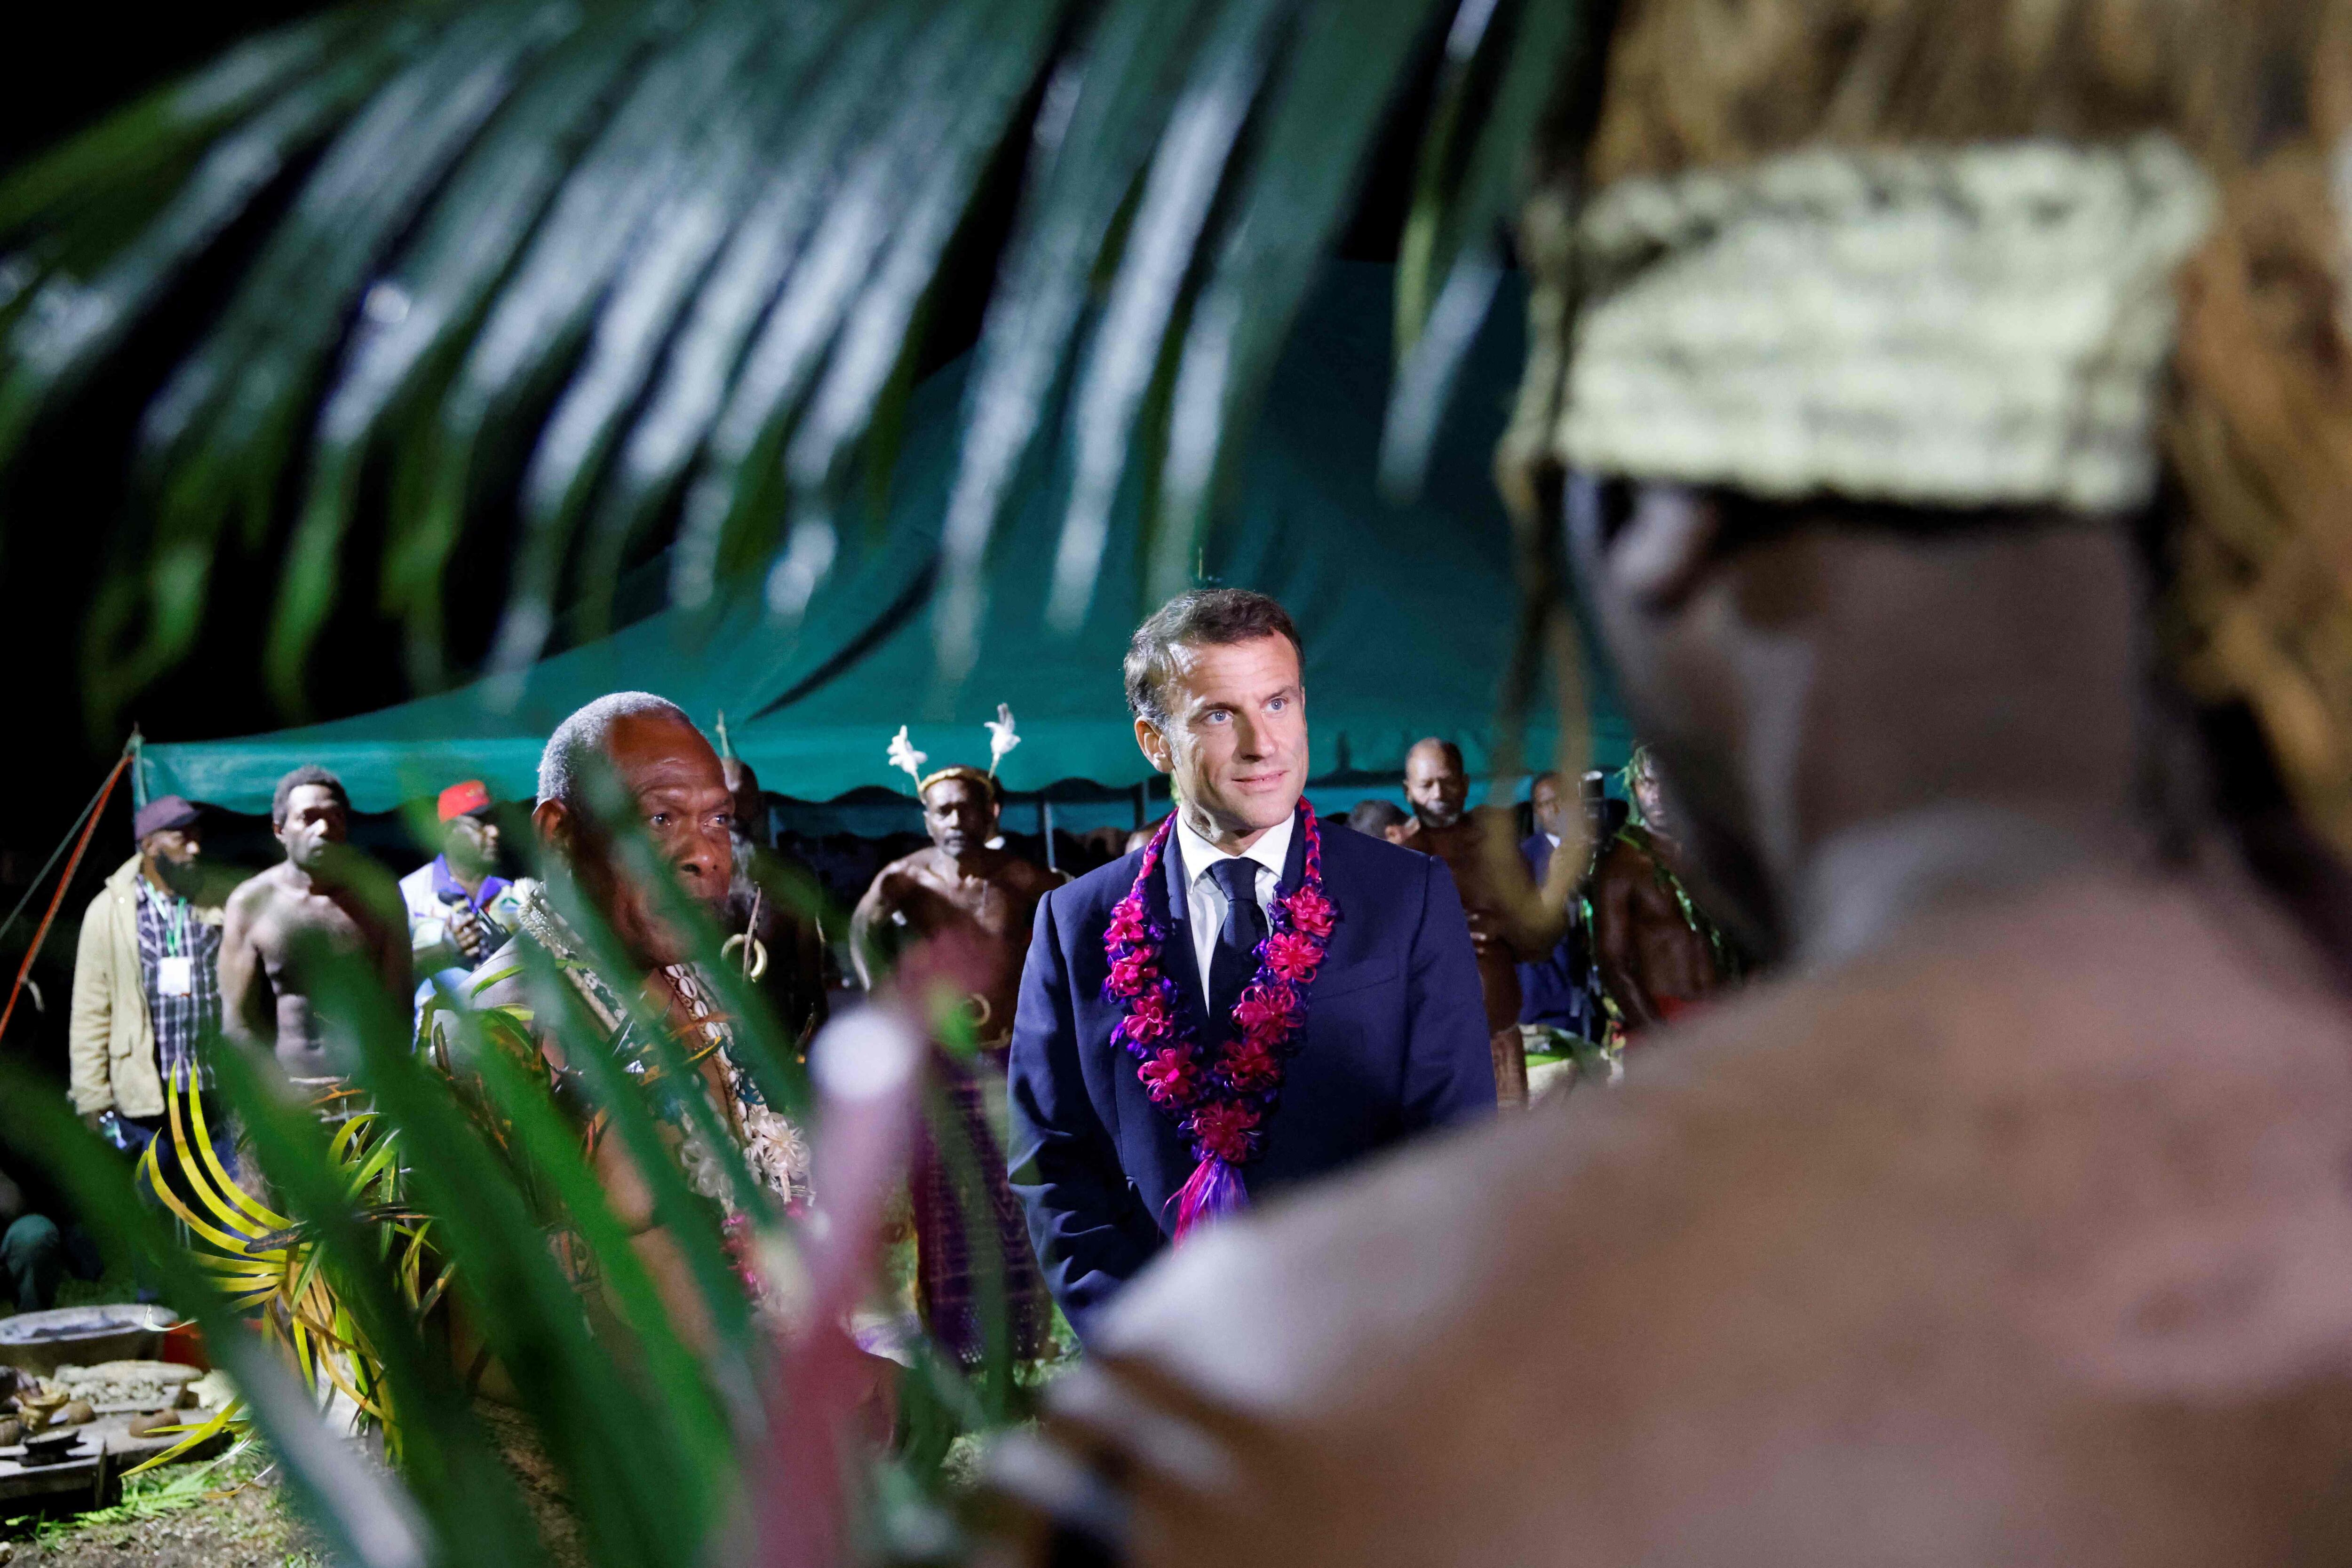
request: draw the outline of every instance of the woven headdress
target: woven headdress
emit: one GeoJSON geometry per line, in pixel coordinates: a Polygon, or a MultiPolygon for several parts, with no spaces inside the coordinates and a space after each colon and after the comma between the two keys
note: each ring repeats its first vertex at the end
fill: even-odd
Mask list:
{"type": "Polygon", "coordinates": [[[2177,495],[2166,632],[2177,674],[2203,700],[2243,703],[2259,719],[2305,819],[2352,852],[2352,0],[1622,0],[1589,142],[1565,124],[1520,235],[1537,280],[1529,374],[1503,456],[1507,489],[1526,511],[1546,465],[1723,486],[1772,499],[1821,495],[1934,508],[2013,507],[2127,515],[2177,495]]]}

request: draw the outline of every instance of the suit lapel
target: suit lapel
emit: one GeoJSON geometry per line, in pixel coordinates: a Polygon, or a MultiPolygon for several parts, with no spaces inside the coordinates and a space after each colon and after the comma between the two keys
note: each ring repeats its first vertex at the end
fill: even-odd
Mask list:
{"type": "Polygon", "coordinates": [[[1197,1038],[1206,1046],[1213,1046],[1223,1036],[1208,1028],[1207,1004],[1199,970],[1181,845],[1171,831],[1161,868],[1170,936],[1162,953],[1163,972],[1173,977],[1197,1038]]]}
{"type": "Polygon", "coordinates": [[[1303,822],[1295,814],[1292,833],[1278,886],[1278,894],[1284,897],[1297,891],[1303,883],[1306,849],[1306,833],[1303,822]]]}

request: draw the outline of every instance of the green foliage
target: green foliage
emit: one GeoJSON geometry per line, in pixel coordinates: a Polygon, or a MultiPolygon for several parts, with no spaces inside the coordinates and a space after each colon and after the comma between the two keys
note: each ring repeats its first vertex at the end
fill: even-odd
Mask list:
{"type": "Polygon", "coordinates": [[[1060,379],[1074,369],[1080,470],[1055,567],[1055,618],[1074,624],[1093,588],[1111,497],[1131,469],[1144,472],[1154,593],[1185,580],[1282,340],[1411,82],[1444,43],[1401,272],[1393,476],[1411,484],[1458,360],[1493,294],[1500,222],[1580,13],[1579,0],[380,0],[346,5],[253,41],[0,180],[0,473],[193,275],[236,246],[239,281],[147,404],[136,438],[134,538],[89,624],[92,701],[110,709],[188,653],[226,550],[263,549],[281,561],[268,675],[286,706],[301,706],[307,654],[340,601],[372,600],[405,622],[415,679],[443,682],[446,573],[467,532],[520,519],[492,668],[510,690],[571,596],[595,624],[627,550],[671,526],[674,600],[698,604],[732,579],[766,580],[772,609],[794,616],[837,558],[857,471],[884,472],[906,380],[947,267],[994,264],[962,460],[944,531],[942,662],[952,673],[970,656],[982,561],[1060,379]],[[1001,258],[957,246],[1008,198],[1019,213],[1001,258]],[[380,559],[355,556],[373,485],[387,512],[380,559]],[[1023,169],[1017,198],[991,180],[1000,165],[1023,169]]]}
{"type": "MultiPolygon", "coordinates": [[[[346,1562],[531,1564],[547,1553],[510,1466],[512,1444],[483,1423],[473,1385],[494,1367],[569,1501],[589,1562],[668,1568],[704,1563],[794,1424],[834,1420],[805,1388],[779,1385],[785,1362],[835,1320],[792,1300],[796,1279],[828,1267],[750,1168],[698,1071],[610,930],[560,875],[543,893],[576,946],[520,943],[481,983],[520,980],[528,1004],[434,1009],[430,1051],[414,1050],[409,1010],[358,956],[308,950],[298,960],[329,1042],[352,1068],[340,1127],[322,1125],[320,1103],[292,1096],[269,1058],[217,1041],[213,1091],[170,1094],[167,1134],[193,1166],[181,1188],[158,1195],[193,1237],[183,1251],[121,1164],[49,1095],[0,1081],[0,1128],[53,1169],[105,1234],[147,1259],[176,1306],[196,1318],[246,1397],[245,1407],[191,1434],[194,1443],[230,1425],[256,1428],[284,1458],[296,1498],[346,1562]],[[650,1200],[651,1220],[687,1261],[691,1304],[666,1295],[616,1207],[613,1156],[650,1200]],[[393,1476],[373,1469],[319,1418],[322,1404],[381,1425],[393,1476]],[[210,1131],[226,1112],[242,1134],[236,1171],[211,1156],[210,1131]],[[709,1152],[731,1214],[688,1171],[687,1139],[709,1152]],[[770,1299],[757,1309],[745,1270],[756,1259],[770,1299]],[[602,1129],[593,1160],[583,1132],[602,1129]]],[[[867,1521],[851,1533],[883,1555],[911,1541],[931,1554],[953,1540],[946,1495],[951,1461],[969,1475],[973,1436],[1027,1417],[1036,1375],[1013,1366],[1002,1285],[982,1291],[987,1357],[970,1372],[926,1348],[899,1380],[896,1445],[850,1469],[845,1503],[867,1521]]],[[[633,831],[624,830],[614,853],[695,953],[731,1019],[726,1051],[804,1125],[821,1110],[799,1056],[741,976],[719,963],[719,933],[633,831]]],[[[870,1185],[891,1176],[871,1161],[866,1199],[840,1189],[824,1239],[836,1277],[881,1282],[881,1260],[854,1217],[880,1212],[870,1185]]],[[[935,1131],[958,1169],[979,1158],[951,1114],[935,1131]]],[[[971,1256],[988,1273],[994,1236],[976,1225],[971,1256]]],[[[826,1427],[819,1452],[864,1439],[826,1427]]],[[[841,1485],[828,1459],[821,1490],[841,1485]]]]}
{"type": "MultiPolygon", "coordinates": [[[[89,622],[91,699],[110,708],[187,654],[228,551],[280,559],[268,678],[298,708],[310,649],[340,602],[374,603],[404,622],[415,681],[444,681],[446,574],[468,532],[519,519],[491,674],[508,690],[542,649],[566,590],[596,604],[633,547],[674,526],[672,599],[703,604],[734,580],[761,582],[776,616],[796,616],[840,553],[857,472],[880,472],[931,304],[999,198],[1018,204],[981,330],[964,447],[942,533],[941,665],[960,673],[980,621],[980,572],[1017,474],[1066,379],[1079,466],[1054,572],[1053,617],[1075,625],[1093,591],[1115,493],[1140,474],[1153,592],[1188,577],[1280,345],[1417,70],[1445,42],[1402,271],[1392,476],[1408,484],[1486,300],[1521,154],[1582,12],[1565,0],[364,0],[255,40],[0,180],[0,476],[194,277],[226,261],[233,287],[145,404],[136,435],[134,532],[89,622]],[[360,559],[361,517],[381,498],[382,556],[360,559]]],[[[782,1476],[811,1500],[841,1490],[826,1385],[746,1293],[746,1259],[775,1284],[802,1266],[837,1299],[879,1270],[853,1224],[814,1239],[762,1190],[603,923],[554,890],[583,951],[560,963],[527,949],[524,1012],[453,1015],[447,1075],[412,1050],[408,1007],[355,962],[312,955],[313,1003],[371,1108],[364,1134],[334,1140],[260,1059],[221,1051],[217,1092],[269,1184],[267,1205],[209,1167],[196,1255],[180,1250],[113,1155],[29,1083],[0,1076],[0,1131],[41,1159],[202,1324],[331,1552],[367,1564],[533,1563],[545,1556],[526,1501],[474,1406],[473,1375],[495,1364],[560,1478],[597,1564],[679,1568],[720,1555],[782,1476]],[[684,1265],[698,1324],[665,1297],[614,1200],[606,1164],[627,1169],[684,1265]],[[322,1379],[387,1424],[397,1479],[369,1467],[316,1418],[322,1379]],[[680,1165],[690,1136],[740,1206],[725,1215],[680,1165]],[[625,1060],[577,972],[597,976],[639,1045],[625,1060]],[[583,1104],[604,1130],[593,1162],[580,1137],[583,1104]]],[[[981,1433],[1026,1416],[1036,1375],[1011,1364],[1002,1289],[982,1291],[990,1354],[975,1374],[926,1351],[899,1382],[897,1451],[846,1478],[872,1552],[952,1552],[941,1497],[981,1433]]],[[[736,1027],[730,1051],[770,1105],[807,1125],[821,1107],[789,1040],[643,842],[624,834],[622,863],[665,896],[736,1027]]],[[[951,1115],[933,1128],[951,1170],[978,1157],[951,1115]]]]}

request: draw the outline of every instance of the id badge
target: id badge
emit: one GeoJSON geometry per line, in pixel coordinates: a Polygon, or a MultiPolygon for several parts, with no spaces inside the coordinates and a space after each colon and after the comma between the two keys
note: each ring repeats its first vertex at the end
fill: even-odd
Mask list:
{"type": "Polygon", "coordinates": [[[188,997],[193,993],[193,958],[186,955],[164,955],[158,957],[158,991],[161,996],[170,998],[188,997]]]}

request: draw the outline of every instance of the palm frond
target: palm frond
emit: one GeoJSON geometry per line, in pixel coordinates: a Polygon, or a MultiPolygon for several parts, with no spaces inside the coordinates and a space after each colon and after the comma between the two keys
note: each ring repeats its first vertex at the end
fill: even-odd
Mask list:
{"type": "Polygon", "coordinates": [[[585,597],[592,625],[622,563],[674,525],[670,591],[686,605],[765,576],[776,613],[794,616],[847,549],[839,517],[861,464],[887,461],[887,413],[913,362],[959,235],[985,228],[992,172],[1025,144],[1024,187],[984,318],[960,467],[944,524],[942,655],[951,670],[971,650],[982,562],[1019,472],[1074,361],[1077,476],[1055,567],[1052,616],[1066,627],[1084,614],[1120,486],[1142,470],[1154,592],[1187,578],[1276,352],[1412,81],[1444,46],[1400,275],[1400,376],[1389,466],[1408,483],[1502,259],[1494,234],[1587,0],[394,0],[332,11],[241,46],[208,70],[142,100],[0,182],[0,473],[19,463],[36,429],[74,416],[79,392],[225,246],[242,279],[147,403],[135,440],[137,539],[89,621],[93,701],[114,704],[187,654],[225,550],[282,555],[267,664],[280,703],[300,707],[308,653],[340,603],[375,603],[405,623],[414,680],[446,679],[448,572],[468,534],[513,525],[512,570],[490,656],[508,690],[541,650],[566,594],[585,597]],[[380,493],[386,521],[381,562],[357,560],[358,518],[380,493]]]}
{"type": "Polygon", "coordinates": [[[1444,73],[1400,253],[1396,308],[1400,367],[1387,417],[1381,456],[1383,487],[1398,497],[1418,494],[1458,370],[1490,308],[1504,275],[1500,231],[1523,184],[1528,130],[1558,97],[1579,37],[1596,30],[1577,25],[1606,0],[1489,0],[1460,8],[1448,38],[1444,73]]]}

